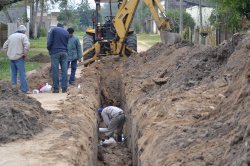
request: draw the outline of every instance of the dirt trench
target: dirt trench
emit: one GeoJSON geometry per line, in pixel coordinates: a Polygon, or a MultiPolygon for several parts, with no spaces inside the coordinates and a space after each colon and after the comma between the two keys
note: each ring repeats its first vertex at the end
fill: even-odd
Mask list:
{"type": "MultiPolygon", "coordinates": [[[[8,143],[0,147],[0,154],[6,160],[2,161],[5,165],[16,163],[24,158],[34,165],[40,164],[51,165],[122,165],[184,166],[231,165],[238,166],[250,164],[250,117],[249,110],[250,106],[249,97],[250,91],[249,87],[250,81],[250,34],[237,34],[234,39],[215,48],[201,45],[194,45],[187,42],[183,42],[172,45],[157,44],[147,51],[129,57],[126,62],[113,57],[108,57],[92,64],[86,68],[82,69],[82,75],[77,81],[80,87],[72,87],[67,94],[67,98],[59,101],[59,110],[46,110],[44,117],[48,117],[48,127],[43,127],[41,133],[32,133],[31,137],[15,139],[13,143],[8,143]],[[127,119],[124,134],[127,138],[126,143],[110,145],[106,147],[98,146],[98,122],[97,109],[100,105],[104,106],[113,105],[121,107],[125,112],[127,119]],[[43,144],[43,147],[37,145],[43,144]]],[[[40,71],[42,78],[47,81],[46,74],[40,71]]],[[[29,80],[40,80],[35,77],[29,80]]],[[[60,96],[52,96],[56,98],[60,96]]]]}

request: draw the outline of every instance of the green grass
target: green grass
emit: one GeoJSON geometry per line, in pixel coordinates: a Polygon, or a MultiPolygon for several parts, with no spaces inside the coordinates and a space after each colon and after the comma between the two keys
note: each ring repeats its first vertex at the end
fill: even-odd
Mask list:
{"type": "MultiPolygon", "coordinates": [[[[49,56],[46,47],[46,37],[42,37],[39,39],[34,39],[30,40],[31,46],[28,56],[28,58],[30,58],[41,53],[49,56]]],[[[3,49],[0,53],[0,80],[10,80],[10,63],[5,51],[3,49]]],[[[42,66],[42,63],[32,62],[26,62],[25,68],[27,73],[27,71],[29,71],[33,70],[42,66]]]]}
{"type": "Polygon", "coordinates": [[[31,39],[30,42],[31,43],[30,48],[47,48],[47,37],[41,37],[38,39],[31,39]]]}
{"type": "Polygon", "coordinates": [[[140,41],[143,45],[143,43],[146,45],[151,47],[152,46],[158,42],[161,42],[160,35],[156,34],[150,34],[140,33],[142,34],[137,34],[137,39],[139,43],[140,41]]]}
{"type": "MultiPolygon", "coordinates": [[[[11,74],[10,67],[10,62],[8,58],[5,58],[1,57],[0,62],[0,80],[10,80],[10,72],[11,74]]],[[[26,72],[29,71],[33,70],[41,66],[42,65],[41,63],[33,62],[26,62],[25,65],[26,72]]]]}

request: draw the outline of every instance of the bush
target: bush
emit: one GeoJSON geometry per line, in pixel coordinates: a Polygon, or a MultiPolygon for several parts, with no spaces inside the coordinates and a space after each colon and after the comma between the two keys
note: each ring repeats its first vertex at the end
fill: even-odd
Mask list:
{"type": "Polygon", "coordinates": [[[40,35],[40,37],[46,37],[47,35],[47,30],[43,27],[41,27],[39,31],[40,35]]]}

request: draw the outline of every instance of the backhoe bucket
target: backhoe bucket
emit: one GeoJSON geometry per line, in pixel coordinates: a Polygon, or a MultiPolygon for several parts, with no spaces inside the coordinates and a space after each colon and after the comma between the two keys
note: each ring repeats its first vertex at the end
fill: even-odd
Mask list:
{"type": "Polygon", "coordinates": [[[167,44],[171,44],[169,45],[177,43],[181,41],[181,36],[177,33],[175,33],[167,31],[160,31],[160,35],[162,43],[167,44]]]}

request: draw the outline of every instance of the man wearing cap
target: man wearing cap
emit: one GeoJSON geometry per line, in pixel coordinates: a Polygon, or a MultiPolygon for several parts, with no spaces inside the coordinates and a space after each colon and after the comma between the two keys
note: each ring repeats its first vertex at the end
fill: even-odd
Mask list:
{"type": "Polygon", "coordinates": [[[106,136],[108,137],[112,137],[114,133],[115,129],[116,131],[117,137],[117,141],[120,142],[122,141],[122,134],[123,126],[125,122],[125,116],[123,110],[117,107],[113,106],[108,106],[103,109],[101,108],[98,109],[99,114],[100,113],[103,120],[105,124],[108,128],[108,129],[105,133],[106,136]]]}
{"type": "Polygon", "coordinates": [[[51,59],[52,76],[53,84],[53,93],[59,93],[59,65],[60,65],[62,73],[62,79],[61,83],[62,93],[68,92],[67,91],[68,82],[67,73],[67,47],[69,36],[68,32],[65,30],[62,24],[58,23],[57,26],[52,29],[51,30],[48,35],[47,44],[47,48],[49,52],[51,59]]]}
{"type": "Polygon", "coordinates": [[[17,85],[17,73],[19,73],[21,87],[21,91],[24,93],[27,93],[28,91],[28,86],[26,78],[25,65],[25,57],[27,56],[29,49],[30,43],[28,38],[25,34],[26,30],[26,28],[24,25],[20,25],[17,29],[16,33],[13,34],[9,36],[6,42],[4,43],[3,48],[7,50],[7,55],[10,60],[11,72],[11,81],[13,86],[16,87],[17,85]]]}

